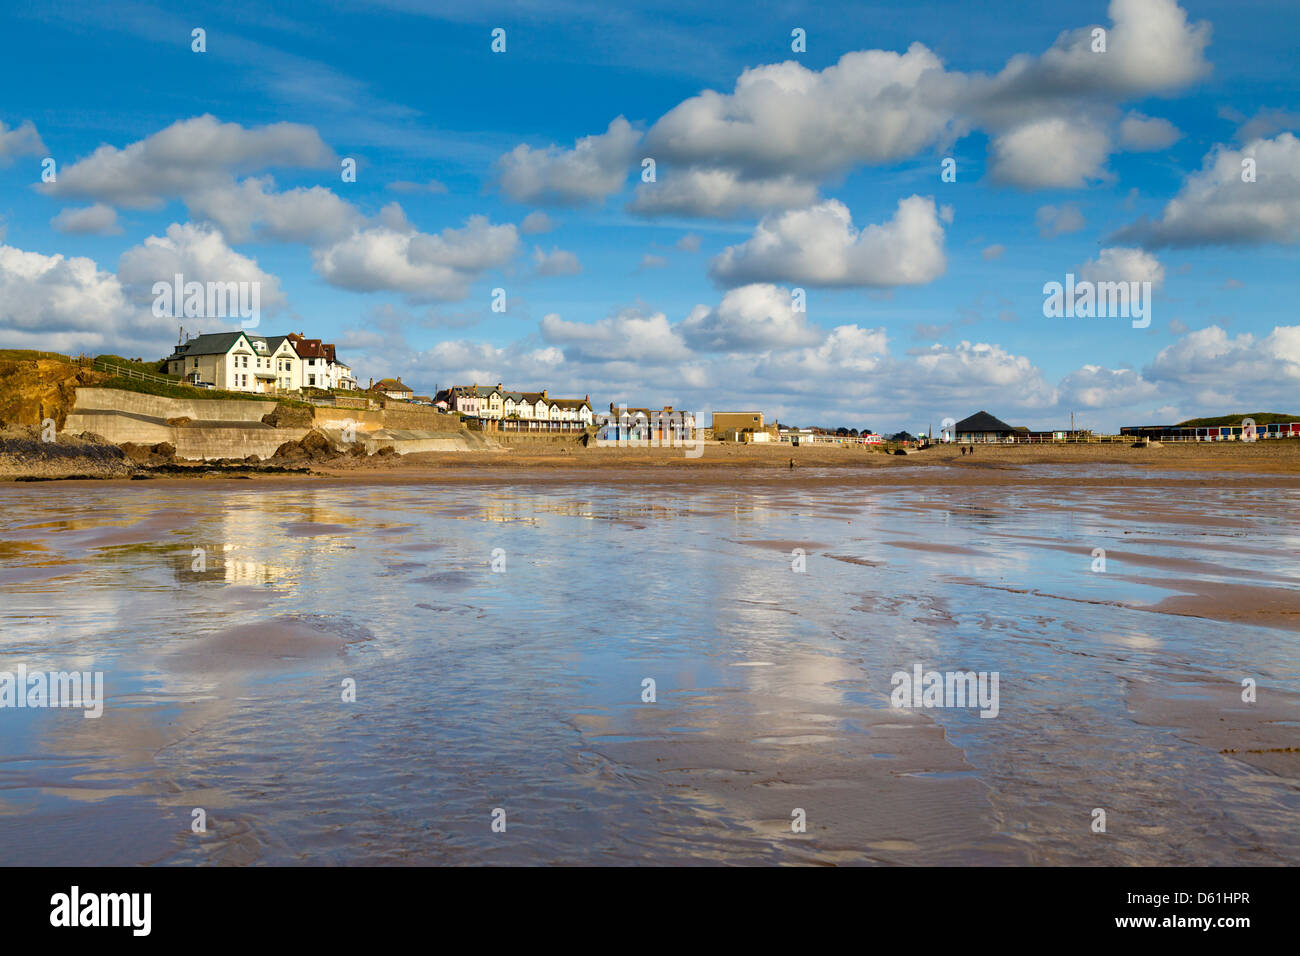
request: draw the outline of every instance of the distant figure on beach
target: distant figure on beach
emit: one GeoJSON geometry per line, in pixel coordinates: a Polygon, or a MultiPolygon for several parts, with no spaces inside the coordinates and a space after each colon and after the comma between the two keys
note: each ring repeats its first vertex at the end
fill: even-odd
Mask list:
{"type": "Polygon", "coordinates": [[[796,467],[795,462],[793,458],[790,458],[789,463],[789,467],[792,469],[796,467]]]}

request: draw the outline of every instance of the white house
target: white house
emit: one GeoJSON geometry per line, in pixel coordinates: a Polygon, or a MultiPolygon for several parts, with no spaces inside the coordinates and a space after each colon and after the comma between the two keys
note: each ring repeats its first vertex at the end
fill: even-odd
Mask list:
{"type": "Polygon", "coordinates": [[[287,336],[267,338],[240,331],[223,333],[201,334],[177,345],[175,352],[165,360],[168,374],[179,376],[189,384],[210,386],[218,389],[256,393],[294,390],[300,387],[300,360],[287,336]]]}

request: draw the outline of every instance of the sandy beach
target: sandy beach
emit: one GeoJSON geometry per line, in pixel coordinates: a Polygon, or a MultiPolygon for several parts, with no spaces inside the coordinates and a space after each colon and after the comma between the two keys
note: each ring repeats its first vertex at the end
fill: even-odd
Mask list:
{"type": "Polygon", "coordinates": [[[0,484],[9,522],[0,540],[0,589],[7,599],[0,667],[78,663],[106,672],[103,719],[49,712],[16,726],[1,752],[0,840],[38,860],[97,862],[614,862],[1294,864],[1300,680],[1293,643],[1300,628],[1300,561],[1290,516],[1300,498],[1300,447],[984,448],[965,458],[943,447],[898,457],[852,448],[717,448],[688,460],[677,450],[582,449],[415,456],[310,473],[0,484]],[[891,674],[915,667],[1000,673],[1001,709],[994,720],[967,709],[892,708],[891,674]],[[112,838],[50,855],[68,815],[112,838]],[[494,841],[482,820],[496,806],[511,814],[511,842],[494,841]],[[196,805],[210,810],[210,839],[190,840],[185,815],[196,805]],[[341,704],[338,686],[355,679],[362,706],[341,704]],[[1109,837],[1089,829],[1096,808],[1109,813],[1109,837]],[[1257,682],[1258,704],[1241,701],[1242,678],[1257,682]],[[656,680],[656,701],[642,700],[645,678],[656,680]],[[799,809],[808,829],[790,830],[799,809]]]}

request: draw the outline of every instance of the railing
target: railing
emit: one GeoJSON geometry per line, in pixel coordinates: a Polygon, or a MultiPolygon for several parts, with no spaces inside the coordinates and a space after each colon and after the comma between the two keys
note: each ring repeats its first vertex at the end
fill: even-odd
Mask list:
{"type": "MultiPolygon", "coordinates": [[[[95,369],[130,379],[158,384],[171,385],[177,385],[188,384],[176,379],[142,371],[128,366],[116,364],[96,359],[91,363],[95,369]]],[[[80,359],[76,364],[85,364],[80,359]]]]}

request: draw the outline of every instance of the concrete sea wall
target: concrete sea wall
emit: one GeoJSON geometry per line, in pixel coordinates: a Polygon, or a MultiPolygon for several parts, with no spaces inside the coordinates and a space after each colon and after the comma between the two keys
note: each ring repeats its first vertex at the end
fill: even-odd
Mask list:
{"type": "Polygon", "coordinates": [[[456,419],[422,407],[373,410],[314,407],[308,424],[270,425],[261,420],[276,409],[274,401],[178,399],[112,389],[77,388],[75,406],[64,423],[65,434],[95,433],[116,444],[131,442],[141,444],[172,443],[179,458],[194,460],[228,458],[269,457],[285,442],[300,439],[314,428],[341,442],[349,425],[369,453],[391,446],[401,454],[424,451],[451,451],[490,446],[481,436],[469,436],[456,419]]]}

